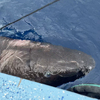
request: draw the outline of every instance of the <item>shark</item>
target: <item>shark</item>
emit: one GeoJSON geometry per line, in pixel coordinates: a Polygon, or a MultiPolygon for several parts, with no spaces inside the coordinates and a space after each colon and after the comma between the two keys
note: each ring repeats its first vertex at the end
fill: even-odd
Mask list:
{"type": "Polygon", "coordinates": [[[28,40],[12,39],[13,38],[3,37],[1,35],[0,40],[0,72],[19,77],[21,78],[20,83],[22,79],[26,79],[37,82],[52,86],[54,86],[55,87],[64,83],[70,82],[75,80],[86,75],[87,74],[94,68],[95,68],[95,60],[89,55],[81,51],[71,49],[60,46],[55,45],[48,43],[40,42],[36,42],[28,40]]]}

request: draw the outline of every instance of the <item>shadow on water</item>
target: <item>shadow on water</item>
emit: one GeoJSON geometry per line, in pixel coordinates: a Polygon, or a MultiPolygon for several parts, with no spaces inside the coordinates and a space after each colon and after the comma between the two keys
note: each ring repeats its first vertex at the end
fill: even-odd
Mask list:
{"type": "Polygon", "coordinates": [[[0,36],[9,37],[15,39],[28,40],[36,41],[40,42],[44,42],[44,39],[43,41],[42,36],[37,33],[34,29],[30,29],[23,32],[19,31],[18,31],[14,28],[10,27],[10,28],[7,27],[5,28],[0,32],[0,36]]]}

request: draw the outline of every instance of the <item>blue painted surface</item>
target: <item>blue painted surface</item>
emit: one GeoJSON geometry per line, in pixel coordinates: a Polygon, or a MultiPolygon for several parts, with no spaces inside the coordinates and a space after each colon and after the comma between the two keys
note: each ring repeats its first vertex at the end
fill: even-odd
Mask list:
{"type": "Polygon", "coordinates": [[[5,74],[1,73],[0,74],[0,100],[97,100],[95,99],[94,99],[84,96],[74,93],[64,90],[56,88],[42,84],[35,82],[23,79],[20,84],[18,88],[18,86],[20,79],[20,78],[5,74]]]}

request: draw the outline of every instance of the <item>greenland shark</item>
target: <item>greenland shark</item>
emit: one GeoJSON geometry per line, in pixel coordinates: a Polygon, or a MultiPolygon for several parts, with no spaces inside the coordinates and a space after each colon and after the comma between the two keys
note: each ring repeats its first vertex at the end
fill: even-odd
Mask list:
{"type": "Polygon", "coordinates": [[[89,55],[88,55],[83,52],[76,50],[74,50],[60,46],[53,45],[49,43],[34,42],[34,41],[27,40],[23,40],[13,39],[5,37],[0,37],[0,71],[1,73],[5,73],[11,75],[18,76],[18,77],[45,84],[53,86],[57,86],[68,82],[73,81],[85,75],[91,71],[95,66],[95,62],[93,58],[89,55]]]}

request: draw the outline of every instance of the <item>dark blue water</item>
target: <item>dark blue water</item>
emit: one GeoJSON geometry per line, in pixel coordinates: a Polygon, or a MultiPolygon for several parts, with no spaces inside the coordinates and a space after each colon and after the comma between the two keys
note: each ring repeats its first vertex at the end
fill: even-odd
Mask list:
{"type": "MultiPolygon", "coordinates": [[[[60,0],[60,1],[26,18],[12,25],[7,27],[0,32],[0,35],[21,39],[27,39],[35,41],[48,42],[49,42],[55,45],[60,45],[65,47],[82,51],[90,55],[94,58],[96,62],[96,66],[88,75],[81,79],[76,80],[75,82],[70,82],[59,87],[62,88],[66,89],[71,86],[78,84],[85,83],[98,83],[100,84],[100,57],[100,0],[85,0],[87,1],[81,0],[60,0]]],[[[54,0],[51,0],[24,0],[0,0],[0,27],[21,17],[24,15],[29,13],[35,10],[52,1],[54,0]]]]}

